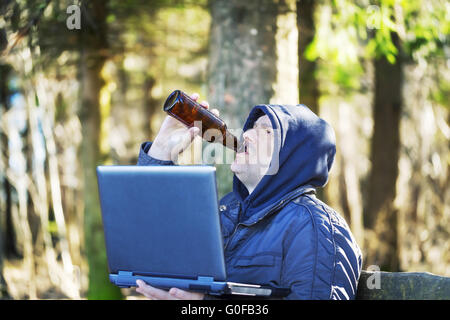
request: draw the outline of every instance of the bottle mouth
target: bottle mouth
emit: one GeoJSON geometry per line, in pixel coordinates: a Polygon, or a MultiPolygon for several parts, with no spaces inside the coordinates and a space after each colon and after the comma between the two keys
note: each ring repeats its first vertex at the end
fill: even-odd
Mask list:
{"type": "Polygon", "coordinates": [[[178,98],[181,92],[179,91],[181,90],[176,90],[172,92],[166,100],[163,107],[164,111],[168,111],[169,110],[178,102],[178,98]]]}

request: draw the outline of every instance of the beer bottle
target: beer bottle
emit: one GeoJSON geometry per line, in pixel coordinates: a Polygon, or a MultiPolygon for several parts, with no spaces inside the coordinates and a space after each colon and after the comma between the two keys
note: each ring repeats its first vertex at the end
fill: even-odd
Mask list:
{"type": "Polygon", "coordinates": [[[232,134],[228,130],[225,122],[207,109],[203,107],[198,103],[193,100],[185,93],[179,90],[175,90],[169,95],[164,104],[164,110],[171,116],[182,122],[184,124],[189,127],[193,127],[196,121],[201,121],[201,134],[204,139],[209,142],[214,142],[221,143],[225,146],[237,152],[239,147],[238,139],[232,134]],[[215,134],[208,134],[208,129],[216,129],[215,134]]]}

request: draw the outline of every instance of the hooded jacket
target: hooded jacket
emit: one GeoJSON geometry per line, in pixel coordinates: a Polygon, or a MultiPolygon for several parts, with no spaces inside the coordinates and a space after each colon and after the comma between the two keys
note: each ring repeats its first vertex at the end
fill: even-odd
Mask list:
{"type": "MultiPolygon", "coordinates": [[[[244,125],[243,131],[252,128],[257,119],[264,114],[268,116],[274,130],[274,148],[271,165],[267,173],[260,181],[251,194],[237,177],[233,176],[233,191],[223,197],[219,202],[227,277],[227,281],[261,284],[268,284],[279,287],[288,287],[292,289],[287,299],[354,299],[362,265],[362,254],[346,222],[339,214],[315,197],[315,189],[326,185],[336,151],[334,130],[328,124],[303,105],[288,106],[284,105],[257,105],[251,111],[244,125]]],[[[172,161],[161,161],[150,157],[147,153],[152,143],[142,144],[137,165],[173,165],[172,161]]]]}

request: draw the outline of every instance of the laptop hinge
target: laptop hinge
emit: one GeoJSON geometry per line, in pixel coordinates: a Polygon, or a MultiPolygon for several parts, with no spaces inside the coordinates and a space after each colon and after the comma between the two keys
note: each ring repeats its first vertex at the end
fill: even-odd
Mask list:
{"type": "Polygon", "coordinates": [[[214,278],[213,277],[203,276],[198,276],[198,280],[200,281],[209,282],[214,282],[214,278]]]}

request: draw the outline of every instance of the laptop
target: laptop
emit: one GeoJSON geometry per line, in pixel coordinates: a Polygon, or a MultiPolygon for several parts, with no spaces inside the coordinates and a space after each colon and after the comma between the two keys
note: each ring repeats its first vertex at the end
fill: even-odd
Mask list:
{"type": "Polygon", "coordinates": [[[263,297],[284,297],[290,293],[290,289],[263,284],[249,284],[228,282],[227,279],[218,207],[215,166],[191,165],[189,166],[97,166],[97,175],[107,255],[110,281],[120,287],[129,287],[136,286],[136,280],[140,279],[152,286],[167,290],[173,287],[215,295],[241,295],[263,297]]]}

